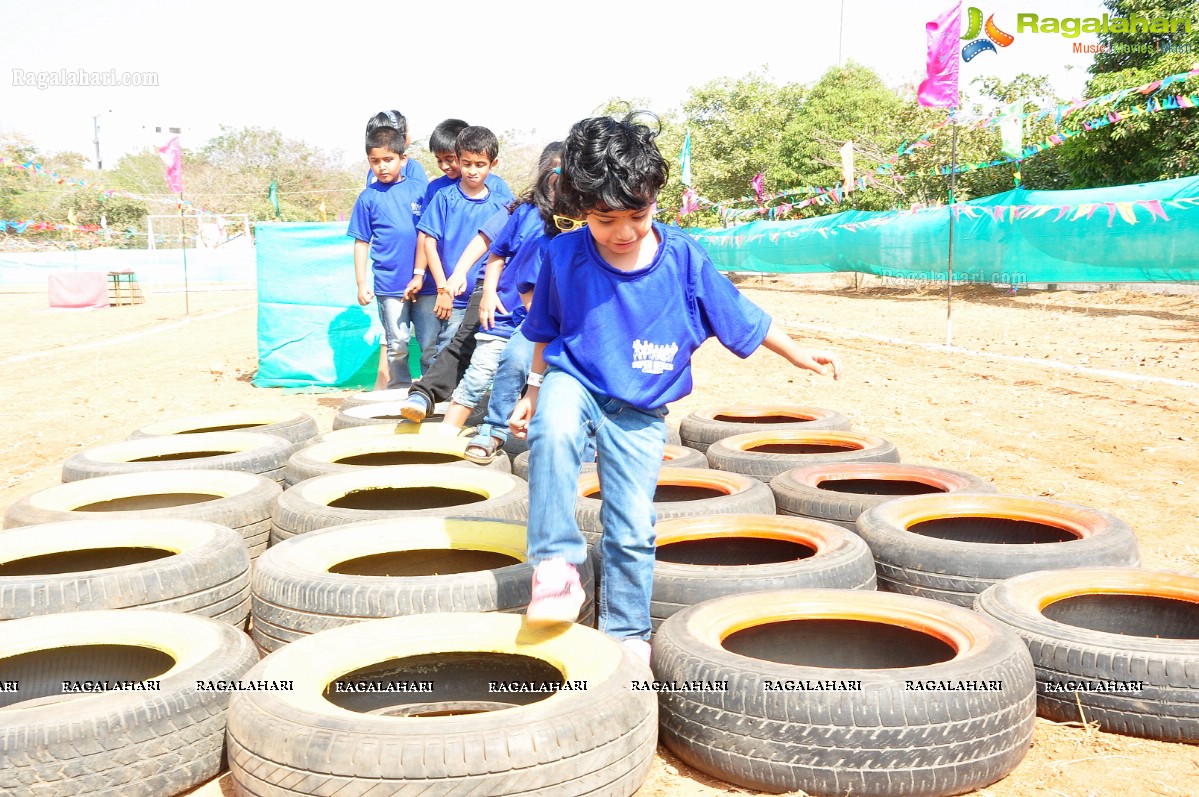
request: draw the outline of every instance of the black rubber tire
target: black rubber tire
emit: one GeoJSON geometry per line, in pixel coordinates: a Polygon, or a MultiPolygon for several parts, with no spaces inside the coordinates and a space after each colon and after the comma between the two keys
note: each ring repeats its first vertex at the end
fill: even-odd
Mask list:
{"type": "Polygon", "coordinates": [[[220,431],[248,431],[278,435],[299,444],[319,433],[314,419],[306,413],[284,409],[235,409],[216,413],[155,422],[139,428],[129,435],[129,439],[166,435],[193,434],[220,431]]]}
{"type": "Polygon", "coordinates": [[[330,526],[395,518],[412,519],[420,517],[461,517],[488,518],[523,522],[527,520],[528,504],[528,487],[526,482],[507,473],[488,469],[432,468],[418,464],[358,469],[352,472],[325,475],[303,481],[285,490],[278,498],[273,509],[271,539],[273,544],[299,534],[330,526]],[[388,489],[409,490],[425,488],[451,490],[478,495],[481,500],[463,504],[436,505],[424,508],[371,508],[335,507],[330,505],[353,495],[388,489]]]}
{"type": "Polygon", "coordinates": [[[859,432],[845,431],[769,430],[725,437],[709,446],[706,453],[711,468],[745,474],[766,482],[788,470],[808,465],[857,462],[899,462],[899,453],[893,443],[880,437],[859,432]],[[825,448],[834,450],[812,453],[796,450],[805,447],[825,448]],[[768,451],[773,447],[789,449],[784,452],[768,451]]]}
{"type": "Polygon", "coordinates": [[[338,408],[340,413],[360,406],[369,405],[381,402],[394,402],[401,401],[407,397],[409,392],[408,388],[396,388],[353,393],[344,398],[338,408]]]}
{"type": "MultiPolygon", "coordinates": [[[[631,796],[647,777],[655,754],[658,721],[655,694],[630,691],[630,682],[650,678],[650,671],[623,645],[581,625],[555,625],[534,630],[513,615],[464,613],[410,616],[369,621],[316,634],[287,645],[266,658],[245,677],[260,679],[294,679],[294,692],[244,692],[234,696],[229,713],[229,762],[238,793],[265,795],[385,794],[400,797],[419,795],[528,795],[539,797],[585,795],[631,796]],[[564,690],[525,705],[459,716],[378,716],[385,708],[366,714],[364,702],[405,702],[395,711],[413,711],[413,703],[424,703],[427,710],[449,705],[527,701],[545,695],[488,694],[488,682],[504,676],[492,670],[460,663],[455,674],[446,663],[472,655],[488,655],[490,660],[531,662],[569,683],[584,682],[586,689],[564,690]],[[355,672],[382,662],[393,662],[393,672],[420,669],[433,694],[355,695],[363,711],[350,712],[321,697],[326,688],[355,672]],[[301,744],[302,740],[326,739],[333,743],[301,744]]],[[[365,681],[408,679],[379,675],[365,681]]]]}
{"type": "Polygon", "coordinates": [[[365,468],[402,464],[405,457],[414,462],[414,457],[429,456],[452,460],[435,464],[421,464],[420,467],[449,467],[484,468],[506,473],[511,473],[511,464],[506,454],[501,453],[490,463],[481,465],[465,459],[463,454],[470,439],[463,437],[448,437],[425,434],[392,434],[384,432],[374,436],[332,441],[306,447],[294,453],[287,462],[284,486],[290,486],[306,479],[328,474],[350,472],[365,468]],[[366,461],[362,464],[347,464],[341,460],[360,458],[366,461]]]}
{"type": "Polygon", "coordinates": [[[652,625],[656,631],[663,621],[682,609],[713,598],[756,591],[801,588],[819,588],[875,590],[875,563],[864,540],[843,528],[814,520],[766,515],[724,514],[664,520],[656,524],[657,548],[650,612],[652,625]],[[744,558],[734,558],[745,554],[736,547],[747,542],[795,549],[794,558],[783,558],[776,549],[762,563],[744,563],[755,556],[752,548],[744,558]],[[707,542],[708,548],[694,552],[702,563],[676,561],[671,547],[707,542]]]}
{"type": "Polygon", "coordinates": [[[104,609],[142,608],[211,616],[244,629],[249,607],[250,587],[250,560],[241,535],[225,527],[191,520],[129,520],[115,521],[96,520],[45,524],[10,529],[0,534],[0,621],[45,614],[104,609]],[[144,561],[146,554],[163,557],[144,561]]]}
{"type": "Polygon", "coordinates": [[[92,447],[70,456],[63,465],[62,482],[68,482],[101,476],[167,470],[235,470],[259,474],[278,482],[282,482],[287,461],[297,447],[295,443],[278,435],[253,432],[213,432],[209,433],[148,437],[92,447]]]}
{"type": "Polygon", "coordinates": [[[746,433],[772,430],[849,431],[852,427],[849,419],[840,413],[831,410],[795,404],[784,403],[764,405],[750,404],[712,407],[695,411],[684,418],[679,427],[680,444],[705,453],[711,444],[726,437],[746,433]]]}
{"type": "Polygon", "coordinates": [[[1039,570],[1103,566],[1137,566],[1140,561],[1139,548],[1130,526],[1107,512],[1040,497],[965,492],[911,496],[882,503],[864,512],[858,519],[858,533],[866,540],[876,560],[879,589],[929,597],[967,607],[973,606],[976,595],[1000,580],[1039,570]],[[1006,529],[1000,535],[987,530],[984,521],[1032,523],[1065,540],[1032,539],[1037,544],[1022,544],[1013,531],[1009,542],[976,542],[930,536],[929,532],[908,531],[919,523],[951,521],[952,532],[964,537],[983,535],[1008,540],[1006,529]]]}
{"type": "Polygon", "coordinates": [[[1058,722],[1097,722],[1104,731],[1174,742],[1199,743],[1199,599],[1199,576],[1124,568],[1096,568],[1037,572],[1002,581],[980,594],[974,608],[1013,629],[1028,645],[1036,668],[1039,715],[1058,722]]]}
{"type": "MultiPolygon", "coordinates": [[[[414,520],[382,520],[327,528],[294,537],[269,549],[256,563],[253,581],[253,639],[260,649],[270,652],[302,636],[369,619],[438,612],[506,612],[522,614],[530,601],[533,565],[526,561],[526,525],[493,520],[422,518],[414,520]],[[431,575],[396,574],[378,575],[352,575],[332,570],[355,559],[406,551],[427,553],[450,550],[493,552],[516,560],[513,564],[431,575]]],[[[587,597],[578,622],[589,625],[594,619],[594,579],[589,556],[579,571],[587,597]]]]}
{"type": "Polygon", "coordinates": [[[802,791],[815,797],[935,797],[960,794],[997,781],[1016,767],[1031,745],[1035,714],[1035,682],[1031,658],[1019,637],[995,621],[965,609],[910,596],[863,591],[808,589],[752,593],[719,598],[685,609],[663,623],[654,640],[654,671],[659,683],[681,687],[660,695],[661,741],[688,765],[740,786],[772,792],[802,791]],[[684,691],[688,684],[723,684],[727,689],[684,691]]]}
{"type": "Polygon", "coordinates": [[[0,680],[18,681],[17,691],[0,692],[0,793],[28,797],[156,797],[179,794],[216,777],[221,769],[229,691],[197,690],[196,681],[238,681],[259,658],[247,635],[226,624],[194,615],[128,609],[48,615],[5,622],[0,648],[0,680]],[[64,695],[62,682],[158,681],[158,691],[111,691],[64,695]]]}
{"type": "Polygon", "coordinates": [[[971,474],[933,466],[893,463],[846,463],[827,465],[810,465],[785,471],[771,479],[769,483],[775,498],[778,513],[821,520],[855,531],[858,516],[871,507],[904,495],[937,492],[995,492],[995,488],[987,481],[971,474]],[[864,485],[858,488],[864,492],[849,491],[849,485],[858,486],[865,482],[876,482],[874,487],[864,485]],[[837,489],[836,484],[846,485],[846,489],[837,489]]]}
{"type": "MultiPolygon", "coordinates": [[[[655,501],[653,505],[657,522],[671,518],[703,516],[717,514],[775,514],[774,498],[767,486],[760,481],[738,474],[695,468],[674,468],[662,467],[659,472],[658,483],[660,488],[664,486],[705,489],[719,494],[695,500],[655,501]]],[[[601,521],[602,499],[589,496],[600,494],[599,473],[581,473],[578,484],[579,495],[576,505],[576,520],[587,542],[598,548],[603,529],[601,521]]]]}
{"type": "Polygon", "coordinates": [[[277,483],[261,475],[235,471],[179,470],[97,477],[55,486],[27,495],[10,506],[5,515],[5,528],[64,521],[97,520],[123,521],[133,519],[186,519],[210,522],[236,530],[243,538],[252,562],[266,547],[270,536],[272,505],[282,491],[277,483]],[[101,508],[105,503],[139,502],[161,506],[108,509],[101,508]],[[179,503],[160,496],[209,496],[195,503],[179,503]]]}
{"type": "MultiPolygon", "coordinates": [[[[667,443],[664,448],[663,459],[663,466],[691,468],[708,468],[707,459],[701,452],[681,446],[667,443]]],[[[528,481],[529,455],[527,448],[524,452],[513,458],[512,465],[513,474],[528,481]]],[[[581,473],[587,473],[594,472],[597,467],[595,461],[582,464],[581,473]]]]}

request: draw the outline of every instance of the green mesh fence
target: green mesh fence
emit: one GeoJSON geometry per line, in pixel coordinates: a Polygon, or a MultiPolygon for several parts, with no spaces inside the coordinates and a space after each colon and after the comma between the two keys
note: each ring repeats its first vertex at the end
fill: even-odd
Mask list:
{"type": "MultiPolygon", "coordinates": [[[[954,280],[986,283],[1069,282],[1173,282],[1199,280],[1199,178],[1186,178],[1145,184],[1071,191],[1030,191],[1019,189],[957,205],[954,210],[954,280]]],[[[786,273],[858,272],[903,279],[946,280],[950,210],[943,208],[880,213],[853,211],[790,222],[756,222],[724,230],[690,229],[722,270],[786,273]]]]}

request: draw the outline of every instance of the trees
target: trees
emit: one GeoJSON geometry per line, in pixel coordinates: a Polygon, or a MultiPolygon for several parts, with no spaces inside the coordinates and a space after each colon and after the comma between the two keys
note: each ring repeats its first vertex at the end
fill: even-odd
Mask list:
{"type": "MultiPolygon", "coordinates": [[[[1199,125],[1194,108],[1134,117],[1072,139],[1061,148],[1061,159],[1069,175],[1070,187],[1101,187],[1174,178],[1199,171],[1199,125]]],[[[1190,70],[1199,54],[1199,25],[1192,24],[1191,34],[1180,29],[1173,33],[1100,33],[1099,40],[1105,51],[1096,54],[1086,95],[1094,97],[1190,70]]],[[[1104,0],[1110,18],[1159,17],[1194,20],[1199,12],[1199,2],[1163,2],[1159,0],[1104,0]]],[[[1147,103],[1144,95],[1133,93],[1103,110],[1124,110],[1147,103]]],[[[1199,81],[1192,77],[1183,84],[1174,84],[1165,93],[1191,93],[1199,89],[1199,81]]]]}

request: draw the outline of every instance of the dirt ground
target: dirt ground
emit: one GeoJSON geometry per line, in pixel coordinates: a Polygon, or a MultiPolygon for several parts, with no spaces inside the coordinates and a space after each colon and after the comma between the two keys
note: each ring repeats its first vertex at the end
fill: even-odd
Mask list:
{"type": "MultiPolygon", "coordinates": [[[[985,476],[1004,492],[1049,496],[1110,511],[1131,523],[1139,538],[1145,567],[1199,573],[1199,302],[1196,298],[1128,293],[1021,292],[1016,296],[986,287],[954,290],[953,343],[964,350],[945,351],[945,291],[797,289],[793,281],[750,278],[741,287],[805,342],[839,352],[846,370],[840,382],[810,375],[763,351],[742,362],[711,341],[696,357],[694,393],[672,409],[671,422],[700,407],[739,401],[795,401],[842,411],[860,428],[896,442],[904,461],[937,464],[985,476]]],[[[240,407],[288,407],[312,413],[323,431],[329,429],[341,396],[256,389],[249,384],[256,367],[256,297],[251,291],[193,293],[187,319],[181,293],[150,294],[145,305],[76,312],[47,310],[44,293],[0,294],[0,468],[0,511],[30,492],[58,483],[61,462],[82,447],[124,439],[132,430],[153,421],[240,407]]],[[[1004,780],[975,793],[992,796],[1199,795],[1199,748],[1105,734],[1077,723],[1062,725],[1038,719],[1033,747],[1020,766],[1004,780]]],[[[662,750],[641,796],[748,793],[691,770],[662,750]]],[[[230,792],[227,781],[204,793],[230,792]]]]}

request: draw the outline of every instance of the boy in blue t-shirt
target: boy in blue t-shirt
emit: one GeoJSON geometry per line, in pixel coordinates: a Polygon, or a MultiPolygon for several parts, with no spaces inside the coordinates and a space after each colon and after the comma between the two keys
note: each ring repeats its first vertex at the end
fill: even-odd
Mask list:
{"type": "Polygon", "coordinates": [[[436,287],[435,313],[443,322],[437,348],[443,348],[453,337],[466,312],[470,294],[460,295],[464,286],[474,287],[486,257],[485,249],[468,262],[462,257],[484,223],[515,199],[505,183],[491,188],[486,181],[498,158],[498,140],[488,128],[469,125],[460,132],[455,143],[457,181],[443,187],[421,211],[418,230],[426,236],[423,243],[430,275],[436,287]]]}
{"type": "Polygon", "coordinates": [[[575,621],[583,599],[577,568],[588,554],[574,515],[582,453],[588,435],[595,434],[602,493],[600,630],[621,641],[649,664],[650,606],[655,547],[653,503],[664,445],[666,405],[691,392],[690,358],[695,350],[712,335],[741,358],[764,346],[802,368],[839,377],[839,362],[832,353],[802,349],[717,271],[702,248],[680,229],[653,223],[656,196],[667,180],[667,167],[654,141],[656,134],[642,124],[595,117],[574,124],[566,141],[557,193],[559,207],[587,225],[585,229],[563,234],[549,242],[523,332],[535,345],[527,395],[518,402],[509,424],[514,434],[530,439],[528,560],[536,564],[527,619],[534,623],[575,621]]]}
{"type": "Polygon", "coordinates": [[[404,298],[405,289],[413,275],[417,239],[414,215],[424,188],[422,183],[404,178],[404,168],[407,161],[404,130],[389,126],[375,128],[366,136],[366,148],[369,164],[377,180],[361,193],[352,212],[346,235],[355,238],[354,261],[359,303],[364,306],[377,296],[380,320],[384,330],[389,366],[389,388],[407,387],[411,382],[408,360],[410,305],[404,298]],[[367,269],[368,259],[374,276],[368,280],[367,269]]]}

